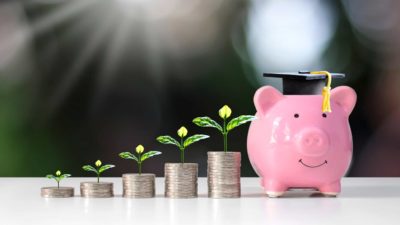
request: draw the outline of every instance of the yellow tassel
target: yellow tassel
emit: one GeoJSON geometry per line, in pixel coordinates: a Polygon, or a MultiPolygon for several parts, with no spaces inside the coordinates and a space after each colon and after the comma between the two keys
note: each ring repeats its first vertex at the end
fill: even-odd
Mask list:
{"type": "Polygon", "coordinates": [[[322,112],[331,112],[330,99],[330,89],[332,88],[328,87],[324,87],[322,91],[323,100],[322,107],[322,112]]]}
{"type": "Polygon", "coordinates": [[[314,72],[310,72],[310,74],[323,74],[327,76],[327,80],[326,85],[323,89],[322,92],[323,101],[322,104],[322,112],[331,112],[330,99],[331,81],[332,77],[330,73],[327,71],[312,71],[314,72]]]}

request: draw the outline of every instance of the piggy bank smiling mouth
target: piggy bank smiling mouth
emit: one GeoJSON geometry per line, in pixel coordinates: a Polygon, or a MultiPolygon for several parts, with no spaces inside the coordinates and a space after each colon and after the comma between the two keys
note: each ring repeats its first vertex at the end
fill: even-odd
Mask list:
{"type": "Polygon", "coordinates": [[[310,165],[306,164],[301,160],[303,159],[299,159],[299,161],[298,162],[307,167],[312,168],[316,168],[322,166],[323,166],[323,165],[328,163],[328,161],[326,160],[322,163],[318,165],[310,165]]]}

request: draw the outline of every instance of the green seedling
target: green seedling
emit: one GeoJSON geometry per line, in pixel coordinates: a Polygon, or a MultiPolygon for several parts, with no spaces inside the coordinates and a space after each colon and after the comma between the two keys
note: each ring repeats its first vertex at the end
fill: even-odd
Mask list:
{"type": "Polygon", "coordinates": [[[162,154],[161,152],[157,151],[149,151],[143,154],[144,150],[144,149],[143,145],[138,145],[136,148],[136,150],[137,156],[130,152],[123,152],[119,154],[120,157],[124,159],[129,159],[133,160],[137,162],[139,175],[141,175],[142,168],[142,164],[145,160],[154,156],[162,154]]]}
{"type": "Polygon", "coordinates": [[[114,167],[116,166],[110,164],[104,165],[102,167],[102,162],[99,160],[98,159],[95,163],[95,169],[94,167],[90,165],[86,165],[81,168],[86,171],[90,171],[96,173],[97,177],[97,182],[99,183],[100,178],[100,174],[105,171],[114,167]]]}
{"type": "Polygon", "coordinates": [[[209,136],[208,135],[200,134],[196,134],[185,139],[184,139],[187,135],[188,134],[188,130],[184,127],[182,126],[177,132],[177,133],[180,138],[180,142],[168,135],[162,136],[157,137],[157,141],[163,144],[170,144],[174,145],[178,147],[180,151],[180,155],[181,163],[184,163],[184,153],[186,148],[190,145],[201,140],[209,138],[209,136]]]}
{"type": "Polygon", "coordinates": [[[45,176],[50,179],[54,179],[57,183],[57,187],[59,190],[60,185],[59,187],[59,184],[62,179],[72,176],[69,174],[62,174],[60,170],[57,170],[55,174],[56,175],[49,174],[45,176]]]}
{"type": "Polygon", "coordinates": [[[222,134],[223,135],[224,147],[224,151],[227,152],[228,150],[228,133],[235,128],[241,125],[256,119],[256,117],[251,115],[242,115],[235,118],[231,120],[227,123],[227,119],[231,116],[232,110],[228,107],[230,106],[224,105],[219,111],[219,116],[222,118],[223,122],[223,126],[222,126],[215,121],[209,117],[198,117],[193,120],[194,121],[192,122],[201,127],[210,127],[218,129],[222,134]]]}

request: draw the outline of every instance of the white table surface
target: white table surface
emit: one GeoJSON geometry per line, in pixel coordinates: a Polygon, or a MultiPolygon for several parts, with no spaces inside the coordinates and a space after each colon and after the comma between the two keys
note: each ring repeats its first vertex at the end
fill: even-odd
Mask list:
{"type": "Polygon", "coordinates": [[[75,197],[63,199],[46,199],[40,197],[40,187],[45,186],[53,186],[55,182],[44,178],[0,178],[0,225],[25,224],[55,225],[60,224],[76,225],[83,224],[93,224],[97,225],[106,224],[112,225],[117,224],[155,224],[159,225],[166,224],[183,224],[187,225],[198,224],[225,224],[229,225],[242,224],[261,224],[265,225],[294,224],[298,225],[307,224],[333,224],[337,225],[348,224],[378,224],[383,225],[400,224],[400,178],[344,178],[342,184],[342,194],[336,198],[318,196],[311,191],[298,190],[289,192],[283,197],[275,199],[267,198],[260,187],[258,178],[242,178],[242,197],[238,199],[213,199],[207,198],[207,183],[206,178],[199,178],[199,198],[191,199],[169,199],[163,197],[163,178],[157,178],[156,185],[157,197],[150,199],[127,199],[121,197],[122,189],[121,178],[103,178],[102,181],[113,181],[116,197],[107,199],[88,199],[79,197],[79,183],[83,181],[94,180],[89,178],[71,178],[63,181],[62,186],[75,186],[75,197]]]}

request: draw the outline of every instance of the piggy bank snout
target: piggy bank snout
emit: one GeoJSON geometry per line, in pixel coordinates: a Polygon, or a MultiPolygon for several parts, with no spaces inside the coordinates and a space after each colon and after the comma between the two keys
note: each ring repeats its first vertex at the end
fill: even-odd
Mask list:
{"type": "Polygon", "coordinates": [[[324,154],[325,154],[329,147],[329,139],[327,134],[323,131],[317,128],[306,128],[308,129],[304,129],[299,133],[299,137],[297,141],[298,147],[299,152],[304,155],[309,156],[320,156],[324,154]]]}

